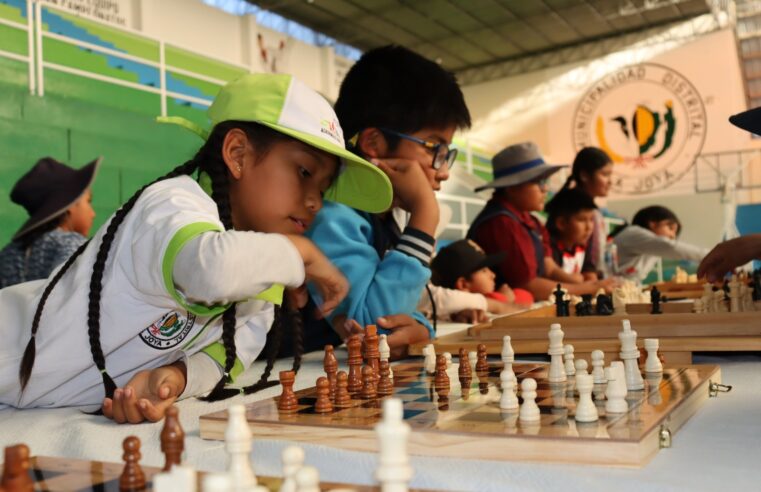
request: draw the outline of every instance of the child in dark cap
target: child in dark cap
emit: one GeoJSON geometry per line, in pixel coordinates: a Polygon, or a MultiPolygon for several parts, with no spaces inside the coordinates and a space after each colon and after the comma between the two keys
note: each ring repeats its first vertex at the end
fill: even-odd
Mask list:
{"type": "Polygon", "coordinates": [[[100,163],[98,158],[77,171],[49,157],[41,158],[15,185],[10,196],[13,202],[25,208],[29,215],[28,219],[14,235],[11,242],[0,252],[0,288],[23,282],[45,278],[58,266],[67,259],[86,241],[95,216],[91,203],[91,186],[100,163]]]}
{"type": "MultiPolygon", "coordinates": [[[[488,255],[472,240],[464,239],[455,242],[444,248],[437,254],[432,263],[432,283],[443,288],[469,292],[483,295],[486,299],[488,312],[496,314],[505,314],[516,310],[515,303],[524,305],[533,303],[533,298],[529,292],[520,289],[513,291],[505,284],[497,291],[495,281],[495,273],[490,269],[499,265],[505,257],[505,253],[499,253],[488,255]]],[[[436,307],[447,310],[447,306],[436,307]]]]}

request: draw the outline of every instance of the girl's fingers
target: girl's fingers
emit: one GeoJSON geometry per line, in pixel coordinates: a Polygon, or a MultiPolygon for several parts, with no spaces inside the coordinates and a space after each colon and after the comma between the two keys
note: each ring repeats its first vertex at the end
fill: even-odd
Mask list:
{"type": "Polygon", "coordinates": [[[101,411],[102,411],[104,416],[109,419],[113,419],[113,403],[112,399],[108,398],[104,398],[102,405],[101,411]]]}
{"type": "Polygon", "coordinates": [[[118,423],[122,423],[126,422],[126,417],[124,412],[123,403],[123,389],[117,388],[114,393],[113,402],[113,420],[118,423]]]}
{"type": "Polygon", "coordinates": [[[128,387],[124,389],[122,403],[123,408],[126,419],[129,423],[136,424],[142,422],[144,418],[137,405],[137,398],[134,389],[128,387]]]}

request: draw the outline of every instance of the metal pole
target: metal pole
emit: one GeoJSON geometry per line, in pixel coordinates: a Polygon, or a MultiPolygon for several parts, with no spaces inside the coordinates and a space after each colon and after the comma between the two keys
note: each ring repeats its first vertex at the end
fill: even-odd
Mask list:
{"type": "Polygon", "coordinates": [[[37,96],[44,96],[44,76],[43,53],[43,44],[42,27],[41,14],[42,6],[38,1],[35,5],[35,27],[36,31],[35,33],[37,42],[36,45],[36,57],[37,61],[36,65],[37,71],[37,96]]]}
{"type": "Polygon", "coordinates": [[[26,0],[28,46],[28,66],[29,88],[30,94],[34,95],[36,91],[35,55],[34,40],[34,14],[32,0],[26,0]]]}

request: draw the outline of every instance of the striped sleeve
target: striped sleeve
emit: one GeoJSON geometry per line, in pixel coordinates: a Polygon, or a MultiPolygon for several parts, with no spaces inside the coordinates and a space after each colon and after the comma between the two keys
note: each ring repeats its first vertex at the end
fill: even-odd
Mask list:
{"type": "Polygon", "coordinates": [[[403,232],[396,247],[397,250],[417,259],[425,266],[429,266],[434,249],[435,242],[434,238],[419,230],[408,226],[403,232]]]}

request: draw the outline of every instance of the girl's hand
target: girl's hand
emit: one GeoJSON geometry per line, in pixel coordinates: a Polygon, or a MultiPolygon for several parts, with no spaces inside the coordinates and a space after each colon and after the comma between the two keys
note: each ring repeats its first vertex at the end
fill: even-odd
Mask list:
{"type": "Polygon", "coordinates": [[[338,306],[348,293],[349,287],[348,282],[342,274],[310,240],[301,236],[289,235],[286,237],[292,242],[299,252],[304,262],[306,280],[313,282],[319,290],[324,302],[319,308],[320,313],[324,316],[328,315],[338,306]]]}
{"type": "Polygon", "coordinates": [[[124,388],[115,389],[114,399],[105,398],[102,405],[103,414],[118,423],[128,422],[134,424],[147,420],[153,422],[160,421],[164,416],[166,411],[176,400],[184,389],[186,384],[185,365],[180,362],[150,370],[146,370],[136,373],[124,388]]]}

